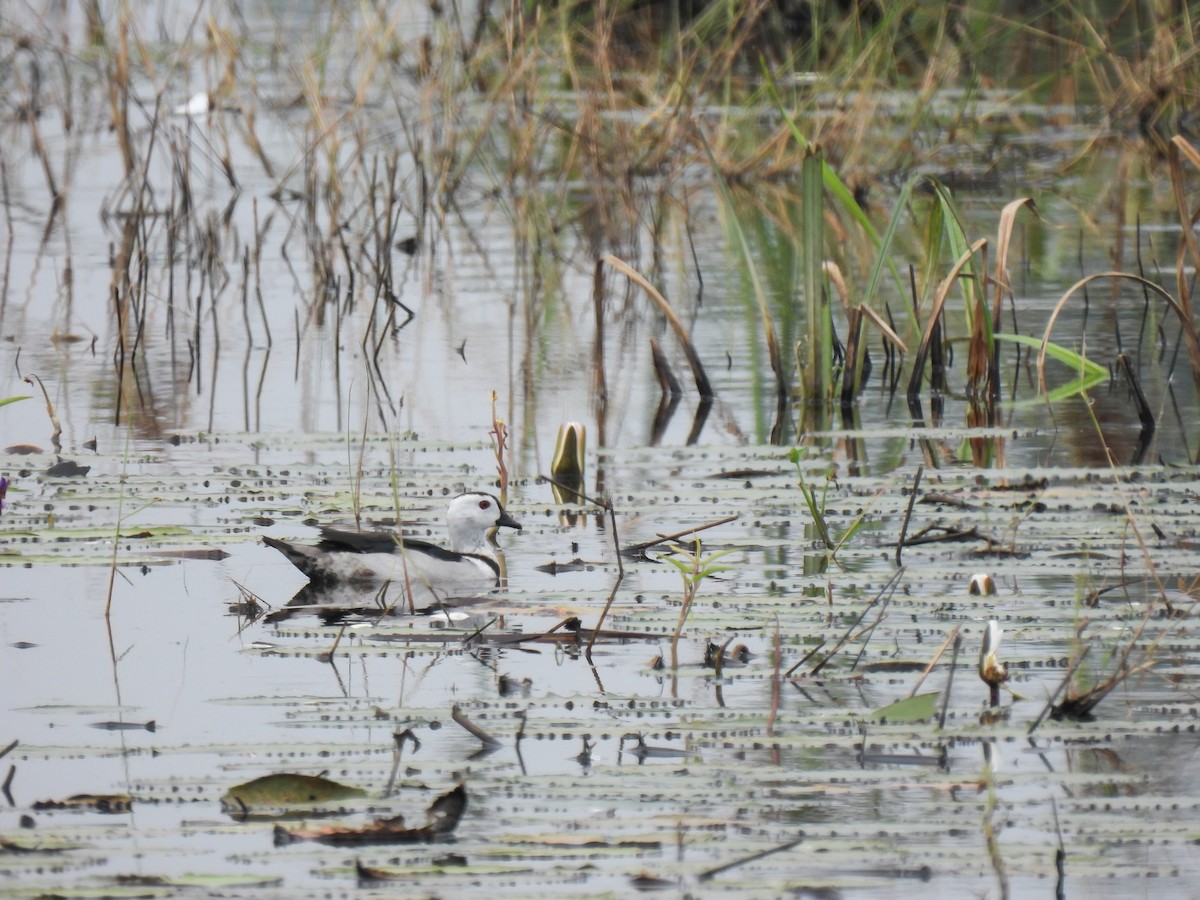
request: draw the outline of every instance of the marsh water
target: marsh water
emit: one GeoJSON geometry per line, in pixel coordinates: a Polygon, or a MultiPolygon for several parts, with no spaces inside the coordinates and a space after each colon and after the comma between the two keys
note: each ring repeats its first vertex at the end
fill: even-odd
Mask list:
{"type": "MultiPolygon", "coordinates": [[[[136,61],[125,106],[139,165],[128,169],[104,77],[114,77],[84,22],[4,13],[10,104],[3,122],[4,269],[0,313],[0,397],[30,396],[0,407],[0,472],[9,483],[0,524],[0,741],[7,778],[0,815],[0,891],[25,894],[170,895],[196,889],[275,896],[392,893],[396,886],[357,877],[357,861],[423,895],[625,895],[635,888],[684,895],[887,897],[918,890],[961,895],[1192,896],[1199,871],[1198,643],[1188,615],[1195,576],[1197,397],[1176,324],[1139,290],[1099,280],[1056,321],[1053,340],[1109,367],[1126,353],[1158,422],[1147,434],[1123,376],[1048,401],[1024,346],[1002,348],[1003,396],[983,426],[964,387],[967,332],[961,298],[947,307],[948,388],[910,402],[888,382],[877,336],[873,372],[852,408],[814,419],[796,402],[779,414],[762,325],[730,222],[736,217],[770,283],[775,322],[788,357],[805,338],[796,281],[796,197],[776,179],[753,184],[724,205],[705,160],[628,176],[615,201],[602,181],[569,181],[571,95],[543,97],[535,181],[506,169],[518,132],[504,129],[504,101],[488,91],[449,101],[363,37],[382,25],[360,10],[243,4],[196,19],[156,9],[127,24],[136,61]],[[506,433],[507,506],[525,527],[500,536],[508,580],[462,619],[362,611],[345,620],[281,613],[306,580],[259,538],[316,539],[314,524],[358,518],[442,541],[446,499],[464,489],[498,490],[495,431],[506,433]],[[331,819],[355,828],[400,813],[417,826],[434,797],[464,783],[469,806],[453,837],[427,845],[275,844],[274,820],[226,813],[219,800],[233,786],[279,771],[319,774],[366,791],[331,819]],[[547,481],[559,426],[575,420],[587,428],[585,490],[613,507],[559,502],[547,481]],[[666,541],[632,557],[616,550],[695,529],[720,569],[699,580],[673,666],[671,648],[686,587],[666,541]],[[716,398],[698,397],[681,344],[646,295],[595,261],[608,253],[649,274],[686,325],[716,398]],[[1010,677],[995,711],[975,666],[990,619],[1000,622],[1010,677]],[[1046,717],[1047,707],[1113,676],[1122,675],[1086,721],[1046,717]],[[454,130],[484,137],[460,168],[436,169],[454,130]],[[659,341],[684,391],[664,404],[649,341],[659,341]],[[839,550],[822,547],[800,485],[813,489],[839,550]],[[589,653],[559,625],[572,617],[599,634],[589,653]],[[898,700],[934,692],[932,711],[884,710],[898,700]],[[488,748],[453,719],[454,707],[498,742],[488,748]],[[967,593],[974,573],[993,576],[995,595],[967,593]],[[111,812],[74,795],[129,798],[111,812]],[[59,457],[89,468],[84,474],[50,474],[59,457]],[[199,91],[214,91],[212,109],[183,110],[199,91]]],[[[905,177],[922,170],[953,186],[968,235],[993,236],[1004,204],[1031,195],[1039,208],[1018,226],[1005,328],[1040,338],[1058,299],[1081,276],[1128,266],[1168,283],[1180,230],[1169,182],[1127,135],[1097,127],[1098,110],[946,90],[927,103],[930,135],[964,112],[1021,119],[870,180],[870,208],[882,229],[905,177]]],[[[424,6],[383,22],[396,36],[439,32],[424,6]]],[[[706,108],[697,124],[713,128],[730,111],[706,108]]],[[[287,828],[328,823],[302,808],[287,828]]],[[[895,95],[897,130],[915,98],[895,95]]],[[[1050,390],[1075,375],[1050,363],[1050,390]]],[[[909,300],[885,298],[896,320],[909,300]]]]}

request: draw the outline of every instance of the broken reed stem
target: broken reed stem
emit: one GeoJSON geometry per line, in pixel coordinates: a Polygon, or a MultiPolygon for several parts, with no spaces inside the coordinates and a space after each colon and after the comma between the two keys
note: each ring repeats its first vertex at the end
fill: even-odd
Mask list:
{"type": "Polygon", "coordinates": [[[592,662],[591,654],[594,643],[601,630],[604,621],[615,599],[616,595],[624,576],[624,571],[621,556],[620,545],[614,508],[612,503],[609,499],[604,505],[609,514],[612,530],[618,568],[618,575],[585,650],[585,657],[591,666],[592,662]]]}
{"type": "Polygon", "coordinates": [[[936,289],[924,332],[917,348],[907,391],[908,398],[916,398],[919,394],[926,363],[929,357],[935,334],[940,331],[942,312],[949,293],[964,267],[973,259],[975,254],[987,245],[987,239],[980,239],[966,249],[936,289]]]}
{"type": "MultiPolygon", "coordinates": [[[[577,624],[579,620],[574,616],[568,616],[547,630],[536,634],[519,634],[504,638],[494,640],[494,646],[502,646],[519,644],[531,641],[537,641],[545,638],[573,624],[577,624]]],[[[469,637],[473,638],[481,634],[482,628],[477,630],[469,637]]],[[[469,638],[465,638],[462,643],[469,643],[469,638]]],[[[498,619],[492,619],[488,624],[494,623],[498,619]]]]}
{"type": "Polygon", "coordinates": [[[756,861],[769,856],[792,849],[800,845],[807,837],[802,833],[795,839],[775,847],[749,855],[725,864],[703,871],[697,876],[700,881],[707,881],[720,874],[733,869],[756,861]]]}
{"type": "Polygon", "coordinates": [[[1075,672],[1090,652],[1093,646],[1090,642],[1075,660],[1073,660],[1059,685],[1048,699],[1043,709],[1027,730],[1027,735],[1032,736],[1034,732],[1040,725],[1053,708],[1056,700],[1068,685],[1075,672]]]}
{"type": "Polygon", "coordinates": [[[778,615],[775,615],[775,629],[773,641],[773,652],[774,656],[771,689],[771,702],[766,725],[766,735],[769,737],[773,736],[773,728],[778,712],[781,690],[781,671],[782,653],[780,628],[778,615]]]}
{"type": "Polygon", "coordinates": [[[117,561],[120,544],[120,529],[123,516],[123,506],[126,494],[125,487],[132,428],[127,425],[125,429],[125,444],[122,457],[122,464],[113,539],[113,548],[111,558],[104,613],[106,624],[110,632],[110,645],[111,643],[111,621],[110,617],[117,567],[117,561]]]}
{"type": "Polygon", "coordinates": [[[336,636],[333,645],[327,653],[323,655],[325,660],[331,664],[333,664],[336,651],[346,630],[347,626],[343,623],[336,636]]]}
{"type": "Polygon", "coordinates": [[[618,570],[618,576],[585,649],[585,657],[591,665],[591,652],[602,625],[611,607],[624,576],[622,555],[614,506],[610,500],[599,501],[589,496],[579,488],[568,486],[551,476],[541,475],[540,478],[562,489],[573,493],[580,501],[590,503],[608,512],[610,521],[618,570]]]}
{"type": "Polygon", "coordinates": [[[31,373],[23,379],[25,383],[32,385],[35,381],[42,393],[45,403],[48,416],[54,428],[51,441],[56,448],[60,447],[60,443],[59,439],[62,432],[61,425],[57,417],[52,403],[42,380],[36,373],[31,373]]]}
{"type": "Polygon", "coordinates": [[[692,370],[697,389],[702,398],[712,398],[716,396],[707,376],[702,363],[686,328],[667,300],[647,279],[618,257],[608,254],[601,258],[601,262],[606,263],[616,269],[643,289],[654,302],[667,321],[682,346],[692,370]]]}
{"type": "Polygon", "coordinates": [[[983,817],[983,831],[990,861],[997,876],[1002,900],[1008,900],[1010,893],[1007,875],[997,836],[994,818],[997,802],[995,775],[989,760],[986,770],[987,797],[983,817]]]}
{"type": "Polygon", "coordinates": [[[478,739],[487,748],[500,747],[500,742],[483,729],[471,722],[469,718],[463,713],[459,705],[455,704],[452,708],[452,719],[469,733],[478,739]]]}
{"type": "Polygon", "coordinates": [[[1133,393],[1136,407],[1143,434],[1148,437],[1156,431],[1156,423],[1154,415],[1127,354],[1122,353],[1117,356],[1117,361],[1125,375],[1133,393]]]}
{"type": "MultiPolygon", "coordinates": [[[[954,649],[941,709],[938,726],[939,730],[944,729],[950,698],[952,691],[953,681],[962,640],[956,626],[954,637],[954,649]]],[[[993,706],[998,705],[994,702],[993,706]]]]}
{"type": "MultiPolygon", "coordinates": [[[[604,259],[598,259],[595,264],[593,275],[593,307],[595,322],[595,330],[593,352],[594,393],[601,410],[605,408],[607,401],[607,384],[604,354],[604,331],[605,327],[604,316],[604,259]]],[[[601,428],[605,417],[601,415],[597,418],[601,428]]],[[[601,447],[604,439],[603,429],[599,435],[601,447]]]]}
{"type": "Polygon", "coordinates": [[[907,531],[909,525],[923,472],[923,465],[919,465],[915,474],[907,507],[897,544],[895,559],[897,565],[901,565],[901,559],[907,531]]]}
{"type": "Polygon", "coordinates": [[[704,530],[735,521],[739,518],[741,514],[731,514],[721,518],[668,535],[660,535],[655,539],[626,547],[624,553],[630,555],[637,555],[654,546],[667,542],[675,541],[680,538],[692,535],[704,530]]]}
{"type": "Polygon", "coordinates": [[[826,640],[822,640],[807,653],[784,674],[784,678],[791,678],[796,670],[802,666],[818,652],[824,647],[827,642],[826,640]]]}
{"type": "Polygon", "coordinates": [[[650,344],[654,369],[659,383],[661,394],[665,397],[674,398],[682,395],[681,385],[671,369],[669,362],[656,338],[650,337],[650,344]]]}
{"type": "Polygon", "coordinates": [[[834,647],[811,671],[808,675],[815,676],[838,653],[842,646],[848,642],[869,611],[879,603],[885,596],[889,596],[894,589],[905,569],[902,567],[890,578],[842,636],[834,647]]]}
{"type": "Polygon", "coordinates": [[[411,741],[414,745],[414,751],[420,751],[420,740],[410,727],[403,730],[393,732],[393,762],[388,781],[383,793],[384,798],[392,796],[394,790],[400,764],[402,760],[403,749],[406,741],[411,741]]]}
{"type": "Polygon", "coordinates": [[[954,627],[935,653],[932,658],[916,681],[908,694],[909,698],[913,697],[920,688],[926,678],[936,665],[938,661],[952,641],[957,641],[962,627],[961,623],[954,627]]]}

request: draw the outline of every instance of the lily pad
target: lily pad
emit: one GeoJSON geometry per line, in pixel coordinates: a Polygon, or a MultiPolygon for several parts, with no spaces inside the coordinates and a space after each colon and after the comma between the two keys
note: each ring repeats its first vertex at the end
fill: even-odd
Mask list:
{"type": "Polygon", "coordinates": [[[940,691],[934,691],[917,695],[895,702],[877,710],[869,715],[872,720],[896,724],[906,724],[922,722],[934,714],[940,691]]]}
{"type": "Polygon", "coordinates": [[[305,811],[311,814],[334,811],[324,808],[329,804],[365,796],[367,792],[355,787],[341,784],[323,777],[294,773],[274,773],[231,788],[221,799],[222,808],[227,812],[242,817],[272,817],[305,811]]]}

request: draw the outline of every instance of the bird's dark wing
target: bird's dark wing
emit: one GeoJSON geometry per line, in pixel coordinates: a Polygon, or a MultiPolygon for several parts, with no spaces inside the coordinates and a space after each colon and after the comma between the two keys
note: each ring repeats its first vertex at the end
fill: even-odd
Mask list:
{"type": "Polygon", "coordinates": [[[349,531],[328,527],[321,527],[322,540],[316,547],[324,552],[393,553],[398,546],[396,537],[389,533],[380,531],[364,532],[349,531]]]}
{"type": "Polygon", "coordinates": [[[329,552],[380,553],[395,553],[401,544],[409,551],[426,554],[439,560],[452,561],[462,559],[463,554],[459,554],[431,543],[413,538],[403,538],[393,533],[380,531],[360,532],[342,530],[330,527],[321,527],[322,541],[316,546],[321,550],[329,552]]]}

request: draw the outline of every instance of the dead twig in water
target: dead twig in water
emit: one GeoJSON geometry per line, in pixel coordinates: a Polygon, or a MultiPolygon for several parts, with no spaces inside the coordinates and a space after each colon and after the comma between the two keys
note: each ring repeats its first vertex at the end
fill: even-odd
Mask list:
{"type": "Polygon", "coordinates": [[[773,736],[773,727],[778,713],[781,691],[781,660],[782,656],[781,637],[778,615],[775,619],[775,630],[772,650],[774,655],[771,688],[771,704],[766,725],[766,735],[769,737],[773,736]]]}
{"type": "Polygon", "coordinates": [[[565,484],[550,476],[538,476],[547,482],[573,494],[581,501],[597,506],[608,513],[611,525],[618,569],[617,579],[601,612],[596,625],[585,649],[584,654],[590,665],[592,648],[612,605],[624,575],[621,549],[614,506],[610,500],[599,501],[589,496],[580,489],[565,484]]]}
{"type": "Polygon", "coordinates": [[[717,526],[735,521],[739,518],[740,514],[732,514],[721,518],[668,535],[659,534],[656,539],[629,546],[622,551],[625,555],[636,556],[644,556],[645,550],[661,544],[677,540],[717,526]]]}
{"type": "Polygon", "coordinates": [[[905,539],[923,472],[923,465],[919,465],[915,474],[913,483],[905,516],[903,520],[897,544],[895,559],[897,566],[901,564],[902,551],[905,545],[905,539]]]}
{"type": "Polygon", "coordinates": [[[869,611],[882,600],[889,598],[905,569],[901,567],[882,588],[845,633],[835,646],[812,670],[809,674],[813,676],[817,675],[820,671],[839,651],[844,644],[848,642],[869,611]]]}
{"type": "Polygon", "coordinates": [[[394,749],[393,754],[393,764],[387,785],[384,792],[384,797],[390,797],[393,792],[402,756],[404,744],[407,740],[414,745],[414,753],[420,750],[421,742],[411,728],[407,728],[402,731],[393,732],[394,749]]]}
{"type": "Polygon", "coordinates": [[[952,690],[953,681],[957,660],[961,646],[962,640],[957,627],[954,634],[954,647],[951,665],[949,672],[938,725],[939,730],[944,728],[950,698],[952,690]]]}
{"type": "Polygon", "coordinates": [[[618,534],[614,507],[610,500],[606,500],[603,507],[608,511],[613,534],[614,544],[618,566],[618,575],[599,617],[595,628],[585,650],[585,657],[592,666],[591,652],[597,636],[600,632],[601,628],[614,601],[618,590],[624,576],[624,571],[621,559],[619,536],[618,534]]]}
{"type": "MultiPolygon", "coordinates": [[[[962,626],[958,623],[947,636],[943,643],[938,649],[911,689],[908,696],[910,698],[914,697],[926,678],[932,670],[949,645],[958,638],[962,626]]],[[[953,673],[953,667],[950,672],[953,673]]]]}
{"type": "Polygon", "coordinates": [[[796,670],[802,666],[818,652],[824,647],[827,642],[826,640],[822,640],[806,654],[784,674],[784,678],[791,678],[796,670]]]}
{"type": "Polygon", "coordinates": [[[36,382],[42,393],[46,406],[48,416],[54,428],[51,441],[57,451],[61,450],[60,437],[62,432],[61,425],[57,417],[52,403],[42,380],[36,373],[31,373],[23,378],[25,383],[32,385],[36,382]]]}
{"type": "Polygon", "coordinates": [[[459,705],[455,704],[452,708],[452,719],[472,735],[482,742],[485,748],[492,749],[500,746],[500,742],[484,730],[470,721],[468,717],[462,712],[459,705]]]}
{"type": "Polygon", "coordinates": [[[797,838],[784,844],[777,846],[701,872],[698,876],[700,882],[711,880],[715,876],[746,864],[751,863],[774,854],[792,849],[800,845],[807,838],[802,831],[797,838]]]}
{"type": "Polygon", "coordinates": [[[330,650],[326,653],[320,654],[318,660],[332,664],[334,660],[334,656],[347,627],[344,623],[340,629],[330,650]]]}
{"type": "Polygon", "coordinates": [[[667,299],[644,277],[623,260],[607,253],[600,261],[608,264],[640,286],[654,302],[668,322],[680,343],[691,367],[698,392],[704,398],[712,398],[716,396],[707,376],[701,361],[689,334],[667,299]]]}
{"type": "Polygon", "coordinates": [[[1072,662],[1059,685],[1048,699],[1044,708],[1027,730],[1027,735],[1031,736],[1054,707],[1054,703],[1069,683],[1074,674],[1092,649],[1092,645],[1088,644],[1080,655],[1072,662]]]}

